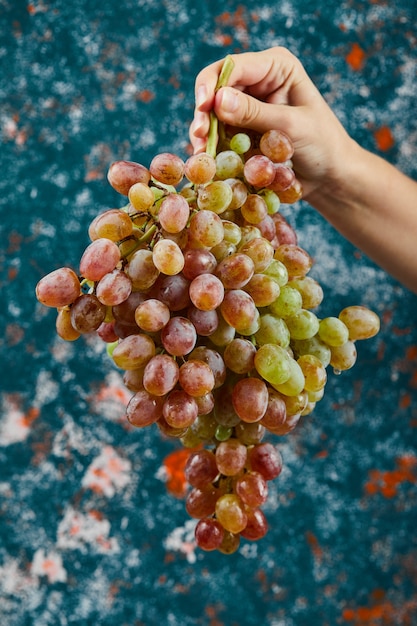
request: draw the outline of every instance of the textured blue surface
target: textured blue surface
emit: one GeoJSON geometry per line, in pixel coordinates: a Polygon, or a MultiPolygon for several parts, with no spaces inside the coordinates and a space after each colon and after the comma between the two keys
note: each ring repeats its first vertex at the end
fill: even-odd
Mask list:
{"type": "Polygon", "coordinates": [[[340,376],[330,375],[325,395],[316,412],[280,443],[285,465],[282,476],[271,485],[271,496],[265,508],[271,527],[268,537],[256,544],[244,543],[238,553],[228,557],[196,551],[192,542],[194,524],[185,513],[183,500],[167,493],[165,458],[177,447],[153,430],[133,431],[122,416],[127,396],[101,345],[90,339],[65,345],[54,336],[54,314],[36,303],[33,287],[42,275],[61,265],[76,265],[87,242],[87,226],[97,211],[122,204],[104,177],[114,159],[127,158],[148,164],[155,153],[169,150],[185,156],[188,150],[188,126],[192,116],[194,77],[204,65],[231,52],[287,45],[298,55],[349,131],[365,146],[378,152],[412,176],[417,177],[417,6],[415,0],[379,1],[293,0],[246,3],[225,0],[196,3],[189,0],[52,1],[26,2],[0,1],[0,212],[0,357],[2,362],[0,436],[0,623],[9,626],[89,625],[170,626],[238,626],[411,625],[417,623],[416,513],[417,495],[417,347],[416,298],[344,240],[303,201],[286,213],[299,235],[300,242],[317,261],[311,273],[324,287],[323,315],[332,315],[348,304],[365,304],[379,313],[383,322],[379,337],[360,344],[357,366],[340,376]]]}

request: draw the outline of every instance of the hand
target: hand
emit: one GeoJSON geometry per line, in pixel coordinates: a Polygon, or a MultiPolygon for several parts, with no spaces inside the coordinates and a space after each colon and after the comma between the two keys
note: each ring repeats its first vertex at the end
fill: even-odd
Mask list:
{"type": "Polygon", "coordinates": [[[209,112],[213,110],[219,120],[227,125],[243,129],[251,129],[261,133],[274,128],[282,130],[291,138],[295,148],[294,169],[303,186],[304,197],[322,185],[338,185],[338,180],[343,174],[343,164],[356,144],[349,136],[307,74],[300,61],[285,48],[277,47],[263,51],[231,55],[235,64],[229,80],[229,86],[220,89],[215,93],[216,84],[224,61],[220,60],[204,68],[197,76],[195,85],[196,103],[194,118],[190,127],[190,138],[195,153],[204,150],[209,128],[209,112]]]}

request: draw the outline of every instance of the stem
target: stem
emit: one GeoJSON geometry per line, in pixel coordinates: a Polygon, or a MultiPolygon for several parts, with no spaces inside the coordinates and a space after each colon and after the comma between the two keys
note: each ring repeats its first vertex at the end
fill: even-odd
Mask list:
{"type": "MultiPolygon", "coordinates": [[[[214,158],[216,155],[218,138],[219,122],[214,112],[210,111],[210,124],[206,149],[206,152],[214,158]]],[[[221,88],[227,86],[231,74],[234,67],[234,62],[230,54],[226,56],[215,89],[215,93],[221,88]]]]}

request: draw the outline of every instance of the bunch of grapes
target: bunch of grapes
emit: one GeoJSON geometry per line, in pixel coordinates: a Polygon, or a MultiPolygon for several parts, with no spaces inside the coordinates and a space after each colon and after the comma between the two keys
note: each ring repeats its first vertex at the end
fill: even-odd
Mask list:
{"type": "Polygon", "coordinates": [[[208,151],[183,159],[173,153],[159,153],[147,167],[132,161],[116,161],[108,170],[109,184],[129,200],[124,207],[101,212],[89,225],[90,243],[81,257],[78,273],[68,267],[57,269],[41,279],[35,289],[38,301],[57,310],[56,329],[60,338],[71,341],[86,333],[95,333],[105,342],[114,364],[124,372],[124,384],[133,393],[126,409],[127,421],[140,428],[155,424],[164,435],[179,439],[191,452],[184,472],[189,486],[185,509],[197,521],[195,536],[198,547],[229,554],[237,550],[241,537],[255,541],[265,536],[268,526],[262,507],[268,496],[268,482],[279,476],[283,462],[278,447],[266,439],[270,435],[282,436],[292,431],[303,416],[309,415],[323,396],[329,365],[338,373],[353,366],[356,359],[356,341],[374,336],[379,330],[379,316],[363,306],[348,306],[336,316],[320,318],[314,311],[324,298],[320,284],[308,275],[313,263],[310,254],[298,245],[296,232],[280,212],[280,205],[299,201],[303,192],[292,167],[293,145],[287,136],[277,129],[258,135],[239,132],[230,136],[223,133],[213,155],[208,151]]]}

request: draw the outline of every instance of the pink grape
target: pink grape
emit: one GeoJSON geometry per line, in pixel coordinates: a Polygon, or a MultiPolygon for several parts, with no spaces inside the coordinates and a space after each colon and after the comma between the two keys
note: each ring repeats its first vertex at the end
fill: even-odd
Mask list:
{"type": "Polygon", "coordinates": [[[244,177],[248,183],[258,188],[266,187],[271,184],[274,179],[275,173],[274,165],[268,156],[258,154],[251,157],[245,162],[244,169],[244,177]]]}
{"type": "Polygon", "coordinates": [[[233,406],[236,412],[244,422],[256,422],[262,419],[266,411],[268,403],[268,388],[264,381],[258,378],[248,377],[240,380],[236,383],[233,389],[232,398],[233,406]]]}
{"type": "Polygon", "coordinates": [[[197,417],[198,413],[198,406],[194,398],[182,390],[175,389],[168,394],[163,405],[163,416],[169,425],[175,428],[185,428],[191,425],[197,417]]]}
{"type": "Polygon", "coordinates": [[[134,394],[127,405],[126,414],[128,420],[133,426],[140,427],[148,426],[156,422],[162,414],[162,409],[165,398],[154,396],[143,389],[134,394]]]}
{"type": "Polygon", "coordinates": [[[80,274],[89,280],[98,281],[106,274],[114,270],[120,260],[120,252],[118,247],[115,242],[105,238],[100,238],[93,241],[85,250],[80,261],[80,274]]]}
{"type": "Polygon", "coordinates": [[[194,397],[204,396],[214,388],[215,381],[213,372],[206,362],[195,359],[189,359],[179,367],[179,383],[185,392],[194,397]]]}
{"type": "Polygon", "coordinates": [[[36,285],[36,296],[39,302],[46,306],[58,308],[69,305],[74,302],[81,292],[80,283],[78,276],[71,268],[64,267],[53,271],[43,277],[36,285]]]}
{"type": "Polygon", "coordinates": [[[148,332],[156,332],[162,329],[168,322],[170,318],[170,312],[169,307],[158,299],[150,298],[139,304],[135,311],[135,321],[140,328],[148,332]]]}
{"type": "Polygon", "coordinates": [[[147,184],[149,183],[151,176],[149,170],[142,165],[135,162],[122,160],[112,163],[108,171],[107,177],[110,184],[113,188],[121,194],[127,196],[130,188],[134,184],[140,182],[147,184]]]}
{"type": "Polygon", "coordinates": [[[206,449],[195,451],[188,459],[184,470],[186,479],[191,486],[201,488],[206,486],[213,482],[218,475],[219,471],[217,467],[215,454],[211,451],[206,449]]]}
{"type": "Polygon", "coordinates": [[[98,300],[98,298],[93,294],[81,294],[72,305],[70,314],[72,327],[80,333],[89,333],[98,329],[101,324],[104,320],[106,315],[106,306],[98,300]]]}
{"type": "Polygon", "coordinates": [[[180,183],[183,178],[184,172],[184,163],[180,156],[167,152],[158,154],[151,161],[149,168],[151,176],[158,181],[164,184],[174,186],[180,183]]]}
{"type": "Polygon", "coordinates": [[[247,449],[245,445],[241,443],[238,439],[231,438],[226,441],[219,443],[216,449],[215,456],[218,469],[224,476],[235,476],[243,469],[246,463],[247,455],[247,449]]]}
{"type": "Polygon", "coordinates": [[[151,394],[157,396],[163,396],[172,391],[179,379],[179,367],[175,360],[170,356],[166,354],[156,354],[146,364],[143,374],[143,387],[151,394]]]}
{"type": "Polygon", "coordinates": [[[174,356],[183,356],[191,352],[195,346],[197,339],[197,334],[194,326],[188,319],[182,316],[175,317],[172,317],[162,330],[161,333],[161,341],[165,349],[170,354],[174,356]]]}
{"type": "Polygon", "coordinates": [[[108,306],[114,306],[122,303],[128,298],[132,290],[132,282],[126,273],[122,270],[118,269],[114,269],[114,270],[106,274],[101,278],[96,287],[96,296],[102,303],[108,306]]]}
{"type": "Polygon", "coordinates": [[[201,274],[192,279],[189,289],[189,293],[191,301],[197,309],[200,309],[204,311],[211,311],[218,308],[222,302],[224,297],[224,287],[222,281],[214,275],[210,274],[201,274]]]}
{"type": "Polygon", "coordinates": [[[263,442],[252,447],[249,451],[249,461],[252,472],[253,471],[259,472],[267,481],[278,477],[282,470],[282,456],[276,447],[272,444],[268,442],[263,442]]]}
{"type": "Polygon", "coordinates": [[[158,219],[162,228],[169,233],[180,233],[186,226],[190,215],[190,211],[188,203],[184,197],[179,194],[170,193],[161,203],[158,214],[158,219]]]}
{"type": "Polygon", "coordinates": [[[195,538],[197,546],[206,551],[210,551],[218,549],[220,546],[224,537],[224,530],[221,524],[214,518],[207,517],[198,521],[195,530],[195,538]]]}

